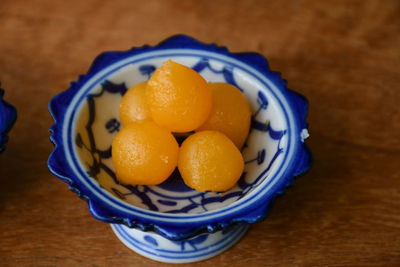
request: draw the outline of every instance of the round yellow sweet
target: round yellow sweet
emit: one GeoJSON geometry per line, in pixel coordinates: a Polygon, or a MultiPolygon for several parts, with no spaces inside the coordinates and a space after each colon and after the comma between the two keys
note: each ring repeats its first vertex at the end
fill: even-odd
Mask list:
{"type": "Polygon", "coordinates": [[[169,177],[176,167],[178,158],[179,148],[178,144],[172,134],[167,130],[151,121],[143,121],[129,124],[123,127],[116,135],[112,144],[112,159],[118,180],[123,184],[138,185],[153,185],[160,184],[169,177]]]}
{"type": "Polygon", "coordinates": [[[146,90],[146,94],[147,102],[150,108],[152,119],[158,124],[165,127],[173,132],[188,132],[197,128],[205,122],[210,113],[212,105],[212,95],[207,82],[195,71],[190,68],[169,60],[156,70],[148,82],[146,90]]]}
{"type": "Polygon", "coordinates": [[[124,125],[134,122],[146,120],[151,119],[150,112],[149,108],[146,102],[145,90],[146,88],[147,82],[142,82],[132,87],[126,92],[121,101],[119,110],[121,123],[124,125]]]}
{"type": "Polygon", "coordinates": [[[251,121],[251,111],[250,106],[244,94],[239,91],[239,89],[230,84],[224,83],[209,83],[209,86],[212,92],[213,98],[213,105],[210,116],[205,123],[195,130],[197,131],[208,130],[215,130],[223,133],[232,140],[239,149],[242,147],[248,135],[251,121]]]}
{"type": "Polygon", "coordinates": [[[239,150],[231,140],[223,134],[217,131],[201,131],[190,136],[182,143],[179,154],[178,167],[185,184],[194,189],[200,191],[225,191],[234,186],[242,174],[244,167],[244,161],[242,155],[239,150]]]}

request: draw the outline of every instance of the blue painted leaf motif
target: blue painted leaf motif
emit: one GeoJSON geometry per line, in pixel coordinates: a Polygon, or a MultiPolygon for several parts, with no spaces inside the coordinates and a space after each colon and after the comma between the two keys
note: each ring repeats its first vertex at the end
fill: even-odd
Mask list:
{"type": "Polygon", "coordinates": [[[263,163],[265,159],[265,149],[263,149],[257,152],[257,157],[252,159],[248,160],[245,162],[246,164],[249,163],[256,161],[257,161],[258,166],[259,165],[263,163]]]}
{"type": "Polygon", "coordinates": [[[203,243],[209,236],[210,235],[204,234],[202,235],[201,235],[192,239],[189,239],[188,242],[194,249],[197,249],[196,245],[203,243]]]}
{"type": "Polygon", "coordinates": [[[176,209],[165,211],[167,213],[177,214],[178,213],[190,213],[188,212],[198,207],[200,205],[196,203],[192,203],[180,209],[176,209]]]}
{"type": "Polygon", "coordinates": [[[273,128],[269,126],[268,133],[269,131],[269,135],[272,139],[276,140],[280,140],[286,133],[286,130],[282,130],[282,131],[271,129],[273,128]]]}
{"type": "Polygon", "coordinates": [[[105,126],[109,133],[113,133],[120,130],[120,126],[121,126],[120,122],[115,118],[113,118],[109,120],[106,124],[106,126],[105,126]]]}
{"type": "Polygon", "coordinates": [[[124,194],[117,189],[112,187],[111,189],[115,194],[116,196],[123,200],[127,199],[126,198],[125,195],[127,194],[124,194]]]}
{"type": "Polygon", "coordinates": [[[89,176],[94,178],[97,179],[97,175],[99,174],[100,170],[100,168],[98,168],[99,164],[98,164],[97,160],[93,162],[93,164],[88,166],[89,170],[87,172],[89,176]]]}
{"type": "Polygon", "coordinates": [[[231,192],[222,196],[211,197],[205,198],[203,199],[201,205],[202,203],[203,207],[208,204],[216,202],[222,202],[226,200],[231,198],[238,197],[240,196],[242,192],[238,191],[233,191],[235,192],[231,192]]]}
{"type": "Polygon", "coordinates": [[[259,165],[263,163],[265,159],[265,149],[260,150],[262,151],[258,151],[257,156],[257,164],[259,165]]]}
{"type": "MultiPolygon", "coordinates": [[[[280,145],[283,135],[287,133],[286,132],[285,130],[284,133],[279,140],[277,149],[271,160],[265,169],[264,173],[268,172],[271,168],[273,164],[279,156],[284,150],[284,149],[280,147],[280,145]]],[[[249,191],[258,184],[258,183],[262,177],[262,175],[256,178],[252,183],[243,190],[243,194],[240,196],[242,197],[249,191]]]]}
{"type": "Polygon", "coordinates": [[[162,183],[158,185],[158,187],[167,191],[176,192],[185,192],[194,191],[194,190],[190,188],[184,183],[180,174],[177,168],[176,168],[167,180],[162,183]]]}
{"type": "Polygon", "coordinates": [[[245,180],[246,176],[246,174],[248,173],[244,172],[243,173],[239,180],[237,186],[238,184],[238,187],[242,189],[242,190],[246,188],[248,185],[245,180]]]}
{"type": "Polygon", "coordinates": [[[207,68],[208,69],[212,72],[217,74],[221,74],[223,75],[226,82],[233,85],[239,89],[241,91],[243,91],[238,85],[235,80],[233,74],[233,67],[229,65],[224,66],[221,70],[217,70],[213,68],[210,64],[208,59],[206,58],[201,58],[193,67],[192,65],[192,69],[200,73],[202,71],[207,68]]]}
{"type": "Polygon", "coordinates": [[[259,105],[259,107],[255,113],[254,112],[253,118],[255,118],[259,113],[262,109],[266,110],[268,106],[268,101],[265,95],[262,91],[258,91],[258,95],[257,102],[259,105]]]}
{"type": "Polygon", "coordinates": [[[97,152],[102,159],[111,158],[112,152],[112,148],[111,145],[108,149],[104,150],[97,150],[97,152]]]}
{"type": "Polygon", "coordinates": [[[268,100],[264,93],[262,91],[258,91],[258,95],[257,102],[259,105],[259,107],[255,113],[252,117],[251,127],[254,129],[264,132],[268,132],[270,137],[274,140],[280,140],[282,137],[286,132],[286,130],[278,131],[280,130],[275,130],[272,128],[269,119],[264,122],[262,122],[256,119],[256,117],[262,109],[267,109],[268,105],[268,100]]]}
{"type": "Polygon", "coordinates": [[[223,69],[223,75],[227,83],[231,84],[238,88],[241,91],[243,91],[237,84],[234,78],[233,73],[233,67],[231,66],[225,66],[223,69]]]}
{"type": "Polygon", "coordinates": [[[102,83],[102,90],[101,95],[104,91],[115,94],[115,93],[119,93],[122,95],[126,94],[127,88],[125,84],[126,83],[119,83],[121,84],[114,83],[110,81],[106,80],[106,81],[102,83]]]}
{"type": "Polygon", "coordinates": [[[139,67],[139,70],[142,75],[148,76],[148,78],[149,80],[152,74],[156,69],[157,68],[153,65],[143,65],[139,67]]]}
{"type": "Polygon", "coordinates": [[[80,134],[78,133],[75,140],[76,145],[80,148],[82,148],[84,146],[82,138],[80,134]]]}
{"type": "Polygon", "coordinates": [[[194,70],[199,73],[203,70],[209,66],[208,60],[207,58],[203,58],[199,60],[192,68],[194,70]]]}
{"type": "Polygon", "coordinates": [[[196,251],[198,250],[197,245],[198,245],[204,242],[208,239],[209,235],[207,234],[203,235],[201,235],[191,239],[182,241],[173,241],[175,244],[180,245],[181,249],[181,251],[185,251],[186,249],[186,244],[188,244],[196,251]]]}
{"type": "Polygon", "coordinates": [[[286,130],[275,130],[271,127],[269,119],[268,121],[267,119],[265,123],[255,120],[253,117],[251,124],[251,126],[252,128],[262,132],[268,132],[269,136],[274,140],[279,140],[286,134],[286,130]]]}
{"type": "Polygon", "coordinates": [[[264,123],[256,120],[256,119],[253,118],[251,122],[251,128],[258,130],[258,131],[267,132],[269,127],[269,120],[266,120],[264,123]]]}
{"type": "Polygon", "coordinates": [[[140,190],[138,186],[127,185],[123,186],[125,187],[133,193],[133,194],[141,199],[142,203],[146,205],[149,209],[153,211],[157,211],[159,210],[157,206],[155,205],[147,194],[147,187],[145,186],[143,186],[143,191],[140,190]]]}
{"type": "Polygon", "coordinates": [[[172,201],[159,199],[156,201],[163,205],[170,206],[176,206],[177,204],[177,202],[176,201],[172,201]]]}
{"type": "Polygon", "coordinates": [[[158,243],[156,239],[149,235],[144,235],[144,238],[143,239],[148,243],[154,246],[158,247],[158,243]]]}
{"type": "Polygon", "coordinates": [[[265,95],[262,91],[258,91],[258,97],[257,101],[261,108],[265,110],[266,108],[267,110],[268,105],[268,101],[265,95]]]}

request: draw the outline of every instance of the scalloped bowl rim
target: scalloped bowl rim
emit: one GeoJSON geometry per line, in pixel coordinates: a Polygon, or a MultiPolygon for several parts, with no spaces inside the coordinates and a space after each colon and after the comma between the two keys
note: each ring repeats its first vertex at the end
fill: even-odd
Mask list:
{"type": "MultiPolygon", "coordinates": [[[[306,128],[305,115],[302,119],[293,105],[293,98],[303,98],[288,89],[287,90],[285,81],[281,79],[279,73],[271,72],[264,57],[260,56],[265,62],[264,70],[258,65],[254,66],[240,58],[247,54],[228,53],[227,49],[211,45],[205,45],[185,36],[175,36],[154,47],[145,46],[127,51],[118,56],[111,54],[120,52],[108,52],[109,59],[106,52],[100,55],[94,62],[88,73],[80,78],[76,83],[72,83],[70,88],[63,93],[71,93],[73,102],[67,104],[66,113],[62,115],[56,114],[54,105],[62,93],[54,97],[49,106],[50,112],[56,122],[51,129],[52,133],[51,139],[56,146],[49,159],[48,165],[53,174],[70,184],[70,189],[85,199],[89,201],[90,210],[95,217],[101,220],[116,223],[123,223],[131,227],[138,227],[144,230],[151,228],[167,237],[174,237],[175,235],[162,230],[164,224],[182,223],[182,221],[199,224],[204,223],[211,223],[199,228],[207,228],[209,232],[226,225],[236,222],[252,223],[261,219],[265,216],[271,200],[287,186],[291,183],[292,178],[307,170],[310,165],[309,161],[300,166],[293,166],[301,153],[309,153],[300,135],[301,131],[306,128]],[[199,53],[210,58],[215,58],[220,61],[224,60],[230,63],[234,62],[237,67],[244,69],[270,88],[274,89],[272,93],[280,103],[288,124],[288,143],[283,160],[271,175],[275,178],[263,181],[255,191],[241,199],[219,209],[195,214],[171,214],[147,210],[131,205],[116,198],[106,191],[98,186],[95,181],[88,180],[91,184],[77,185],[76,177],[66,171],[68,177],[54,168],[54,152],[61,147],[67,160],[71,160],[70,148],[65,149],[65,140],[69,141],[68,134],[69,126],[64,130],[65,119],[74,118],[73,114],[75,102],[79,103],[78,99],[90,91],[91,84],[96,84],[98,79],[107,75],[108,70],[122,67],[127,62],[131,63],[133,58],[137,58],[161,55],[177,50],[199,53]],[[103,216],[101,209],[95,206],[99,202],[109,205],[111,200],[115,204],[105,207],[113,213],[115,212],[123,217],[103,216]],[[194,47],[187,46],[182,48],[173,47],[180,42],[194,42],[194,47]],[[61,141],[55,134],[57,127],[63,128],[61,141]],[[95,189],[100,194],[91,195],[95,189]],[[296,168],[303,169],[297,173],[296,168]],[[88,194],[80,192],[89,190],[88,194]],[[164,47],[168,41],[170,46],[164,47]],[[217,222],[220,217],[223,222],[217,222]],[[271,183],[268,187],[264,184],[271,183]],[[255,208],[255,214],[251,215],[255,208]],[[96,198],[95,202],[90,200],[96,198]],[[218,227],[207,227],[211,225],[218,227]],[[147,220],[154,220],[152,223],[147,220]],[[234,215],[238,213],[238,218],[234,215]]],[[[307,109],[307,103],[303,103],[304,107],[300,107],[307,109]]],[[[78,153],[72,150],[75,157],[78,153]]],[[[72,169],[73,174],[76,174],[76,170],[72,169]]],[[[73,122],[69,120],[68,125],[73,122]]],[[[305,102],[304,98],[300,100],[305,102]]]]}

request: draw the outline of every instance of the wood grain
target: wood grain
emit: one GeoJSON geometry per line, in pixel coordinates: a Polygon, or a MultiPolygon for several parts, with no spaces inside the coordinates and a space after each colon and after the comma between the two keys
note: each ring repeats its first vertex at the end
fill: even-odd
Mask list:
{"type": "Polygon", "coordinates": [[[400,266],[400,107],[400,1],[373,1],[261,1],[192,0],[101,1],[1,0],[0,5],[0,78],[6,91],[6,98],[18,108],[18,119],[5,152],[0,155],[0,266],[156,266],[160,264],[133,253],[118,241],[107,224],[96,221],[90,216],[85,203],[80,200],[47,170],[46,162],[51,149],[48,128],[53,123],[46,106],[51,97],[67,88],[70,82],[86,71],[90,63],[99,52],[109,50],[123,50],[144,44],[154,44],[172,34],[186,33],[206,42],[216,42],[236,51],[256,51],[268,56],[272,69],[281,71],[291,87],[307,96],[310,102],[309,118],[311,137],[308,142],[315,157],[313,169],[301,178],[275,204],[269,217],[264,221],[253,226],[243,240],[225,253],[214,258],[190,266],[339,266],[400,266]]]}

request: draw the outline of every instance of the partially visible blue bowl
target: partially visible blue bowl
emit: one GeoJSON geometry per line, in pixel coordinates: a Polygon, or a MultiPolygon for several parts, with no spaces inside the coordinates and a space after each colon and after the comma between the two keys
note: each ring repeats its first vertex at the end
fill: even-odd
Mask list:
{"type": "Polygon", "coordinates": [[[3,99],[4,95],[4,90],[0,88],[0,151],[2,151],[5,149],[5,145],[8,140],[8,133],[12,127],[16,120],[17,113],[15,107],[8,103],[3,99]]]}
{"type": "Polygon", "coordinates": [[[56,145],[48,161],[50,171],[69,185],[70,189],[88,202],[90,211],[94,217],[102,221],[112,223],[114,232],[127,246],[141,254],[156,260],[168,262],[188,262],[201,260],[216,255],[238,241],[249,225],[263,219],[277,194],[283,193],[285,187],[290,185],[294,177],[304,173],[310,166],[310,154],[304,142],[308,136],[306,119],[307,103],[305,98],[287,88],[279,73],[270,71],[266,59],[257,53],[231,53],[226,48],[211,44],[204,44],[188,36],[176,35],[153,47],[145,46],[122,52],[106,52],[97,57],[87,73],[71,84],[70,88],[54,97],[48,106],[56,123],[51,127],[51,140],[56,145]],[[163,184],[156,186],[125,186],[120,184],[116,178],[111,159],[111,143],[114,135],[121,127],[118,115],[118,107],[122,96],[131,86],[148,79],[157,67],[169,59],[190,66],[211,82],[225,82],[233,84],[246,95],[253,110],[252,128],[242,152],[246,162],[244,173],[236,187],[224,193],[198,192],[185,186],[181,179],[174,175],[163,184]]]}

